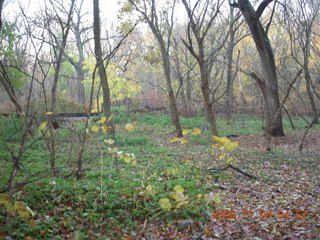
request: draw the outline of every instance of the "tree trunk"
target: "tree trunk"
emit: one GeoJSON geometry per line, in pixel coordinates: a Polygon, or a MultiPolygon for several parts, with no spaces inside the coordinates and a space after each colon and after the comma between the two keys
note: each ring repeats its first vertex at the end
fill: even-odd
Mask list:
{"type": "Polygon", "coordinates": [[[207,117],[207,119],[210,125],[211,130],[211,134],[215,136],[219,136],[216,124],[216,120],[215,113],[212,106],[211,99],[210,94],[211,96],[209,85],[209,80],[208,82],[209,77],[207,73],[203,62],[202,64],[199,63],[200,68],[201,82],[201,87],[202,93],[204,100],[204,105],[207,117]]]}
{"type": "Polygon", "coordinates": [[[0,0],[0,31],[2,28],[2,24],[3,26],[2,20],[2,16],[3,4],[5,0],[0,0]]]}
{"type": "Polygon", "coordinates": [[[265,116],[266,120],[265,129],[265,134],[276,137],[280,136],[284,136],[281,113],[277,111],[279,110],[280,105],[278,90],[278,84],[277,80],[276,69],[273,52],[270,42],[268,38],[267,33],[264,29],[259,19],[259,15],[253,8],[249,1],[250,0],[239,0],[238,3],[240,9],[249,27],[250,31],[252,35],[260,58],[262,66],[264,79],[256,80],[262,92],[265,104],[265,116]]]}
{"type": "Polygon", "coordinates": [[[70,28],[70,24],[72,19],[72,14],[75,1],[76,0],[71,0],[71,3],[70,8],[68,14],[68,19],[66,24],[66,28],[65,33],[62,25],[61,25],[63,33],[62,41],[60,46],[59,48],[58,55],[56,61],[53,84],[51,91],[51,102],[50,111],[53,112],[54,112],[56,105],[56,95],[59,77],[62,61],[62,56],[63,58],[65,48],[67,43],[67,40],[70,28]]]}
{"type": "MultiPolygon", "coordinates": [[[[99,6],[99,0],[93,0],[94,12],[94,35],[95,51],[95,55],[101,84],[103,91],[103,108],[104,114],[108,119],[111,115],[111,101],[110,90],[109,86],[106,72],[102,56],[101,37],[100,21],[99,6]]],[[[112,121],[107,122],[112,127],[112,131],[114,135],[114,129],[112,125],[112,121]]]]}
{"type": "Polygon", "coordinates": [[[234,40],[235,36],[234,23],[234,8],[230,6],[230,29],[229,40],[227,50],[227,91],[226,106],[227,120],[227,124],[230,124],[231,114],[233,110],[233,81],[232,68],[233,60],[234,40]]]}
{"type": "Polygon", "coordinates": [[[173,125],[175,126],[176,132],[177,137],[182,137],[182,129],[180,124],[179,113],[176,103],[176,101],[173,90],[171,80],[171,71],[170,64],[169,53],[167,53],[163,42],[159,39],[158,40],[160,45],[160,49],[161,51],[163,68],[165,76],[167,88],[168,90],[168,95],[170,108],[171,118],[173,125]]]}
{"type": "Polygon", "coordinates": [[[77,76],[77,88],[78,92],[77,90],[78,96],[78,103],[83,104],[87,103],[86,102],[85,97],[85,92],[84,87],[82,83],[83,79],[84,81],[85,75],[85,74],[82,68],[82,67],[78,66],[80,67],[77,69],[76,68],[77,76]]]}
{"type": "Polygon", "coordinates": [[[311,87],[311,81],[312,81],[309,69],[310,48],[311,35],[310,37],[311,32],[306,32],[306,39],[304,55],[304,60],[303,67],[305,75],[306,87],[309,99],[312,112],[312,117],[314,122],[315,120],[315,124],[317,124],[319,123],[317,119],[317,109],[315,104],[314,97],[311,87]]]}
{"type": "Polygon", "coordinates": [[[180,124],[179,113],[177,105],[175,96],[174,95],[171,82],[171,78],[170,61],[168,55],[167,57],[167,53],[163,52],[164,50],[161,51],[162,58],[163,68],[166,79],[166,80],[168,91],[169,100],[171,117],[172,122],[176,129],[177,138],[178,137],[182,137],[182,129],[180,124]]]}
{"type": "Polygon", "coordinates": [[[85,96],[85,92],[84,87],[82,83],[85,77],[85,72],[83,69],[84,54],[83,51],[83,44],[81,40],[80,23],[80,18],[76,25],[75,29],[76,43],[79,54],[79,60],[77,64],[75,66],[77,74],[77,83],[78,97],[78,101],[80,104],[84,104],[86,103],[85,96]]]}

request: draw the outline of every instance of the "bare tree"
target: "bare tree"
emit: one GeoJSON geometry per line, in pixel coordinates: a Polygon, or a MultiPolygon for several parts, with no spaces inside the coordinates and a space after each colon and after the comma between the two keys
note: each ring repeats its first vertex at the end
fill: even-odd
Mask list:
{"type": "Polygon", "coordinates": [[[318,112],[315,101],[314,92],[312,88],[313,84],[312,76],[310,66],[310,62],[311,58],[314,33],[315,27],[316,26],[320,11],[320,0],[298,0],[293,2],[285,1],[284,5],[284,10],[283,19],[286,25],[287,31],[290,37],[291,47],[291,53],[294,59],[300,67],[302,67],[304,71],[305,84],[310,104],[312,111],[312,115],[314,124],[318,124],[317,118],[318,112]]]}
{"type": "Polygon", "coordinates": [[[260,18],[266,8],[273,0],[263,0],[255,11],[249,0],[229,0],[230,5],[233,7],[239,8],[248,25],[261,61],[263,72],[263,77],[259,77],[255,74],[251,74],[257,83],[262,93],[264,99],[265,121],[265,134],[271,136],[283,136],[284,134],[282,122],[282,115],[277,113],[280,106],[276,68],[273,50],[268,37],[267,29],[265,29],[260,21],[260,18]]]}
{"type": "MultiPolygon", "coordinates": [[[[74,8],[75,0],[70,0],[70,5],[69,9],[67,13],[67,19],[66,24],[59,15],[58,11],[66,12],[63,5],[65,3],[57,1],[53,2],[54,1],[50,0],[50,3],[52,7],[56,14],[56,17],[58,21],[61,28],[62,39],[58,46],[58,50],[57,52],[54,48],[55,57],[55,61],[54,76],[53,83],[51,91],[51,102],[50,111],[54,112],[56,105],[56,96],[57,88],[59,77],[62,61],[64,54],[65,48],[67,43],[68,35],[70,30],[73,12],[74,8]]],[[[57,36],[54,36],[55,39],[57,39],[57,36]]],[[[50,33],[53,34],[52,30],[50,33]]]]}
{"type": "Polygon", "coordinates": [[[91,40],[91,38],[84,39],[84,34],[89,30],[93,27],[92,26],[82,27],[83,21],[83,17],[86,15],[82,13],[83,1],[83,0],[79,3],[79,6],[75,7],[75,21],[72,21],[71,27],[71,31],[72,31],[75,37],[75,42],[78,53],[78,57],[76,59],[70,56],[68,56],[68,60],[73,66],[76,71],[77,76],[76,80],[78,97],[78,102],[81,104],[86,104],[85,91],[82,81],[85,79],[85,71],[83,68],[83,62],[85,58],[84,51],[84,46],[87,42],[91,40]]]}
{"type": "MultiPolygon", "coordinates": [[[[99,0],[93,0],[94,28],[94,37],[95,49],[94,49],[97,65],[98,70],[103,91],[103,109],[104,113],[107,118],[111,117],[111,103],[110,90],[108,82],[107,75],[104,63],[104,60],[102,56],[101,35],[100,17],[99,8],[99,0]]],[[[112,121],[110,121],[109,124],[112,125],[112,121]]],[[[113,131],[114,134],[114,128],[112,131],[113,131]]]]}
{"type": "Polygon", "coordinates": [[[180,112],[185,114],[185,116],[192,116],[191,102],[192,92],[192,86],[194,85],[194,81],[192,81],[192,75],[196,65],[194,58],[191,55],[189,51],[185,47],[181,40],[182,35],[181,31],[183,31],[183,26],[179,26],[175,29],[175,33],[173,35],[173,40],[172,49],[173,47],[172,55],[173,63],[172,67],[176,77],[179,83],[179,87],[177,91],[176,98],[180,95],[181,96],[182,106],[180,112]]]}
{"type": "Polygon", "coordinates": [[[166,9],[159,9],[159,5],[158,7],[155,0],[149,0],[151,1],[144,0],[140,2],[132,0],[128,0],[137,12],[140,13],[143,18],[147,23],[158,42],[161,54],[162,62],[163,69],[166,81],[167,92],[170,105],[171,118],[176,130],[177,137],[182,137],[182,130],[179,118],[179,114],[173,89],[172,84],[171,76],[170,53],[172,37],[172,33],[174,22],[174,12],[176,4],[176,0],[173,0],[171,4],[170,3],[166,9]]]}
{"type": "Polygon", "coordinates": [[[224,41],[227,37],[227,34],[220,36],[217,41],[208,43],[207,40],[210,30],[214,23],[214,20],[218,17],[220,8],[223,2],[219,0],[214,4],[208,0],[204,1],[198,0],[193,7],[185,0],[181,0],[188,14],[189,22],[187,32],[187,40],[183,40],[185,45],[197,62],[200,70],[201,87],[207,118],[210,125],[212,134],[218,136],[218,130],[216,124],[216,118],[213,105],[216,101],[213,90],[211,92],[210,85],[211,75],[215,60],[219,52],[223,46],[224,41]],[[196,11],[199,12],[199,16],[194,15],[196,11]],[[210,44],[209,50],[206,44],[210,44]],[[196,46],[194,45],[194,41],[196,42],[196,46]]]}

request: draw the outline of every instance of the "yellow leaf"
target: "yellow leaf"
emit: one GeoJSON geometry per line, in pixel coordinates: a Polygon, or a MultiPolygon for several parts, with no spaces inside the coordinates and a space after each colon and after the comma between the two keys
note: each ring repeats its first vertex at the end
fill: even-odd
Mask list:
{"type": "Polygon", "coordinates": [[[48,116],[53,115],[53,112],[46,112],[45,115],[48,116]]]}
{"type": "Polygon", "coordinates": [[[218,204],[221,203],[222,199],[219,193],[215,193],[214,196],[213,201],[218,204]]]}
{"type": "Polygon", "coordinates": [[[217,143],[212,146],[214,147],[218,147],[222,146],[226,144],[229,144],[230,142],[230,140],[226,137],[222,137],[220,138],[216,136],[212,136],[211,138],[217,143]]]}
{"type": "Polygon", "coordinates": [[[198,198],[200,199],[204,196],[202,194],[198,194],[197,197],[198,198]]]}
{"type": "Polygon", "coordinates": [[[107,122],[109,122],[113,119],[113,115],[111,115],[107,120],[107,122]]]}
{"type": "Polygon", "coordinates": [[[183,133],[181,134],[186,135],[190,132],[191,132],[191,129],[186,129],[181,132],[183,133]]]}
{"type": "Polygon", "coordinates": [[[111,126],[101,126],[101,128],[103,132],[106,132],[113,129],[112,128],[111,126]]]}
{"type": "Polygon", "coordinates": [[[177,204],[175,208],[179,209],[180,208],[183,206],[187,205],[189,202],[190,201],[184,201],[180,202],[177,204]]]}
{"type": "Polygon", "coordinates": [[[165,210],[170,210],[172,206],[172,205],[169,199],[165,198],[163,198],[159,200],[160,207],[165,210]]]}
{"type": "Polygon", "coordinates": [[[137,164],[136,160],[134,160],[131,162],[132,166],[137,166],[137,164]]]}
{"type": "Polygon", "coordinates": [[[170,143],[176,143],[180,141],[182,139],[180,138],[176,137],[172,139],[171,138],[170,143]]]}
{"type": "Polygon", "coordinates": [[[41,123],[39,127],[39,130],[41,130],[47,127],[48,123],[49,122],[45,121],[41,123]]]}
{"type": "Polygon", "coordinates": [[[130,156],[126,155],[124,155],[123,159],[126,163],[130,163],[132,159],[130,156]]]}
{"type": "Polygon", "coordinates": [[[217,136],[213,136],[211,137],[212,139],[213,140],[217,142],[221,141],[219,140],[221,139],[217,136]]]}
{"type": "Polygon", "coordinates": [[[12,202],[9,195],[4,193],[0,194],[0,205],[3,205],[7,212],[11,214],[13,214],[15,212],[13,203],[12,202]]]}
{"type": "Polygon", "coordinates": [[[91,131],[95,133],[97,133],[99,131],[99,127],[94,125],[94,126],[91,127],[91,131]]]}
{"type": "Polygon", "coordinates": [[[170,195],[175,201],[180,202],[185,201],[188,197],[189,196],[185,196],[182,192],[177,192],[173,193],[170,195]]]}
{"type": "Polygon", "coordinates": [[[227,158],[226,162],[228,163],[232,162],[233,158],[232,157],[228,157],[230,158],[227,158]]]}
{"type": "Polygon", "coordinates": [[[4,207],[8,213],[13,214],[15,213],[14,204],[12,202],[8,202],[3,204],[4,206],[4,207]]]}
{"type": "Polygon", "coordinates": [[[108,148],[108,152],[110,153],[114,153],[118,152],[118,149],[116,148],[108,148]]]}
{"type": "Polygon", "coordinates": [[[133,124],[129,123],[125,125],[125,129],[130,132],[131,131],[135,130],[135,126],[134,128],[133,124]]]}
{"type": "Polygon", "coordinates": [[[104,141],[104,142],[111,145],[115,143],[116,142],[112,139],[107,139],[105,140],[104,141]]]}
{"type": "Polygon", "coordinates": [[[104,124],[102,123],[106,122],[107,118],[103,116],[104,117],[101,117],[99,121],[96,122],[99,124],[104,124]]]}
{"type": "Polygon", "coordinates": [[[146,188],[147,191],[152,191],[153,190],[153,186],[152,185],[148,185],[146,188]]]}
{"type": "Polygon", "coordinates": [[[214,148],[217,148],[221,146],[221,144],[217,143],[218,144],[214,144],[210,147],[214,148]]]}
{"type": "Polygon", "coordinates": [[[34,216],[34,214],[31,209],[27,206],[26,205],[25,203],[20,201],[16,201],[14,204],[14,208],[21,217],[26,219],[27,218],[32,217],[30,216],[34,216]]]}
{"type": "Polygon", "coordinates": [[[221,160],[225,158],[226,156],[226,154],[220,154],[218,157],[219,160],[221,160]]]}
{"type": "Polygon", "coordinates": [[[174,188],[175,191],[178,192],[184,193],[182,192],[184,192],[184,188],[180,185],[176,185],[174,188]]]}
{"type": "Polygon", "coordinates": [[[188,140],[186,139],[181,139],[180,144],[187,144],[188,142],[188,140]]]}
{"type": "Polygon", "coordinates": [[[202,133],[200,132],[202,132],[200,128],[193,128],[192,135],[198,135],[202,133]]]}
{"type": "Polygon", "coordinates": [[[220,137],[220,143],[224,145],[225,144],[226,144],[230,143],[230,139],[226,137],[222,137],[221,139],[220,137]]]}
{"type": "Polygon", "coordinates": [[[0,204],[4,204],[5,203],[10,202],[10,196],[7,194],[4,193],[0,194],[0,204]]]}
{"type": "Polygon", "coordinates": [[[237,142],[231,142],[224,144],[224,148],[227,150],[232,150],[238,147],[239,143],[237,142]]]}

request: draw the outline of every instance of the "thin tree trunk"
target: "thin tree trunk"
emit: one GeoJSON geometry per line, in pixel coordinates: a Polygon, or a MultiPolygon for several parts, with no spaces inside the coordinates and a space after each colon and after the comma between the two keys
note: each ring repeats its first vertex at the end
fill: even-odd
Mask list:
{"type": "MultiPolygon", "coordinates": [[[[110,90],[108,82],[107,75],[102,56],[101,37],[100,17],[99,10],[99,0],[93,0],[94,14],[94,36],[95,50],[95,54],[98,70],[103,91],[103,108],[104,114],[108,119],[111,115],[111,101],[110,90]]],[[[114,134],[114,129],[111,121],[110,120],[107,124],[112,127],[113,136],[114,134]]]]}
{"type": "Polygon", "coordinates": [[[312,116],[313,120],[315,120],[314,124],[316,124],[318,123],[317,116],[317,109],[315,104],[314,97],[311,87],[311,81],[312,81],[309,69],[310,48],[311,35],[310,37],[311,31],[309,34],[307,31],[306,36],[306,42],[304,54],[304,62],[303,67],[305,75],[306,87],[310,104],[312,111],[312,116]]]}
{"type": "Polygon", "coordinates": [[[230,21],[231,21],[230,25],[230,29],[229,40],[227,50],[227,96],[226,103],[227,119],[227,123],[230,124],[231,115],[233,107],[233,83],[232,68],[233,60],[234,40],[235,36],[234,25],[234,11],[233,7],[230,7],[230,21]]]}
{"type": "Polygon", "coordinates": [[[211,130],[211,134],[215,136],[219,136],[217,128],[216,121],[215,113],[212,106],[211,99],[210,94],[211,96],[209,85],[209,80],[208,82],[209,77],[206,71],[206,69],[204,69],[204,64],[200,64],[199,62],[200,69],[201,81],[201,88],[204,101],[204,105],[208,122],[210,125],[211,130]]]}
{"type": "Polygon", "coordinates": [[[84,54],[83,49],[83,44],[81,40],[80,23],[80,16],[75,27],[75,29],[76,43],[79,54],[79,60],[77,64],[74,66],[76,66],[77,78],[77,83],[78,97],[78,101],[80,104],[84,104],[86,103],[85,96],[85,92],[84,87],[82,83],[85,77],[85,72],[83,69],[84,54]]]}
{"type": "Polygon", "coordinates": [[[71,0],[71,3],[70,8],[68,14],[68,19],[66,24],[66,28],[65,33],[62,25],[63,36],[56,61],[55,71],[54,76],[53,85],[51,91],[51,102],[50,111],[53,112],[54,112],[56,105],[56,96],[57,88],[59,77],[62,61],[62,59],[66,45],[69,32],[71,24],[72,16],[75,0],[71,0]]]}
{"type": "Polygon", "coordinates": [[[179,113],[176,103],[176,101],[173,90],[171,80],[171,69],[170,64],[169,53],[166,52],[164,44],[160,39],[158,39],[160,46],[161,51],[163,68],[165,76],[167,88],[168,90],[168,95],[170,108],[171,118],[172,122],[175,127],[176,131],[176,135],[179,137],[182,137],[182,129],[180,124],[179,113]]]}

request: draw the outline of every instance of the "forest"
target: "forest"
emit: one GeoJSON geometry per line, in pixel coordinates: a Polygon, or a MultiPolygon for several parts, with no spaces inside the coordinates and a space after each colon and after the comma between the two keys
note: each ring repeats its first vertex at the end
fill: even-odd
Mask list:
{"type": "Polygon", "coordinates": [[[115,1],[81,0],[0,0],[0,239],[11,240],[55,239],[184,240],[244,239],[261,240],[270,239],[293,240],[320,239],[320,18],[320,0],[119,0],[115,1]]]}

